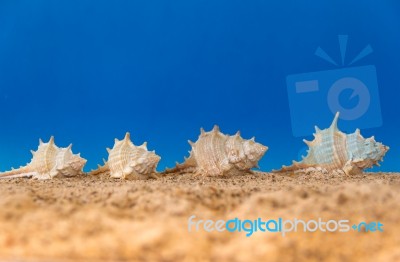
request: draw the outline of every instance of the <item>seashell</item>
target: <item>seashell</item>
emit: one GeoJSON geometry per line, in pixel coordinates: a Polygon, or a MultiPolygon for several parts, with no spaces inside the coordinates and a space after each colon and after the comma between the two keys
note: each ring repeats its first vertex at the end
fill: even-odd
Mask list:
{"type": "Polygon", "coordinates": [[[165,173],[184,172],[192,172],[207,176],[215,176],[232,174],[241,171],[250,171],[251,168],[258,167],[258,161],[261,159],[268,149],[268,147],[255,142],[253,138],[249,140],[245,140],[241,137],[239,132],[232,136],[225,135],[219,131],[219,126],[214,126],[213,130],[209,132],[205,132],[202,128],[201,133],[196,143],[189,141],[189,143],[192,147],[189,158],[187,158],[183,164],[177,164],[175,168],[166,170],[165,173]]]}
{"type": "Polygon", "coordinates": [[[125,138],[121,141],[115,139],[115,143],[113,149],[107,149],[109,154],[108,161],[104,161],[104,166],[99,165],[97,170],[91,171],[88,175],[97,175],[106,173],[115,178],[125,178],[130,175],[132,175],[136,178],[142,179],[146,179],[150,177],[157,177],[155,174],[157,165],[161,158],[152,151],[151,152],[147,150],[147,142],[140,146],[135,146],[130,139],[130,133],[126,133],[125,138]]]}
{"type": "Polygon", "coordinates": [[[51,179],[60,174],[68,177],[83,174],[82,170],[87,161],[79,156],[81,154],[74,155],[71,149],[72,148],[72,144],[66,148],[60,148],[55,145],[53,136],[48,143],[44,143],[39,139],[39,146],[37,151],[31,151],[33,156],[31,162],[24,167],[20,167],[19,169],[14,169],[8,172],[0,173],[0,178],[33,177],[33,178],[42,180],[51,179]]]}
{"type": "Polygon", "coordinates": [[[346,134],[340,131],[337,125],[339,117],[339,113],[337,113],[329,129],[320,130],[317,126],[313,141],[303,141],[309,146],[308,155],[300,162],[293,161],[293,165],[288,167],[283,166],[282,169],[274,172],[291,172],[312,167],[317,167],[331,171],[338,170],[343,171],[348,175],[361,173],[365,169],[373,167],[375,165],[379,166],[379,161],[383,161],[383,157],[390,148],[376,141],[374,137],[366,139],[362,136],[358,128],[353,134],[346,134]]]}

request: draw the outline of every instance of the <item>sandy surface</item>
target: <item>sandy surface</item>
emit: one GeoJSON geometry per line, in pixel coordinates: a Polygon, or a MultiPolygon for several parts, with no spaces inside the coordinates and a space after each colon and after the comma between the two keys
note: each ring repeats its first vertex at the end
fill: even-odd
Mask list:
{"type": "Polygon", "coordinates": [[[395,174],[368,174],[350,177],[330,174],[284,175],[258,173],[233,177],[205,178],[188,175],[171,175],[157,180],[139,181],[130,180],[126,181],[114,180],[104,176],[96,177],[56,178],[50,181],[35,181],[28,179],[0,180],[0,260],[23,261],[174,261],[400,261],[400,176],[395,174]],[[290,233],[284,237],[279,233],[258,233],[246,238],[245,233],[213,232],[188,232],[188,218],[194,214],[200,219],[229,219],[237,217],[244,219],[262,218],[275,219],[281,217],[285,219],[347,219],[354,222],[369,221],[381,221],[384,225],[384,232],[312,233],[290,233]]]}

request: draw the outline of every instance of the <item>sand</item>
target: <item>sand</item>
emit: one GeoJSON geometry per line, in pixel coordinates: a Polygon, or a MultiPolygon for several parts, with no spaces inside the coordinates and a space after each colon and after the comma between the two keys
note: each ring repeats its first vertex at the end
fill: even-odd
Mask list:
{"type": "Polygon", "coordinates": [[[0,180],[0,260],[5,261],[197,261],[400,261],[400,176],[396,174],[365,174],[351,177],[337,174],[284,175],[261,173],[227,177],[207,178],[188,175],[170,175],[156,180],[138,181],[132,180],[122,181],[109,178],[105,176],[97,177],[82,176],[73,178],[58,178],[48,181],[36,181],[29,179],[0,180]],[[215,232],[188,232],[188,218],[195,214],[198,219],[229,219],[237,217],[244,219],[262,218],[275,219],[281,217],[285,219],[346,219],[357,222],[368,222],[379,221],[384,224],[384,232],[360,232],[352,231],[347,233],[299,232],[288,233],[284,238],[280,233],[256,233],[246,238],[245,233],[215,232]]]}

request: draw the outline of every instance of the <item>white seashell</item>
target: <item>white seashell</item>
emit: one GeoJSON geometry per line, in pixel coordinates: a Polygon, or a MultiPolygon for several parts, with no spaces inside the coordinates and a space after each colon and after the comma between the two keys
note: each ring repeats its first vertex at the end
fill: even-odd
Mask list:
{"type": "Polygon", "coordinates": [[[308,155],[300,162],[293,162],[293,165],[288,167],[283,166],[282,169],[274,172],[291,172],[302,169],[306,169],[310,167],[314,167],[326,169],[327,171],[340,170],[344,171],[347,175],[360,173],[365,169],[373,167],[375,165],[379,165],[378,161],[381,161],[386,153],[389,149],[389,147],[375,141],[374,137],[366,139],[360,134],[360,130],[358,128],[355,133],[349,134],[345,134],[338,129],[337,124],[339,117],[339,113],[337,113],[332,124],[328,129],[322,130],[316,127],[315,139],[312,141],[303,140],[309,147],[308,155]]]}
{"type": "Polygon", "coordinates": [[[248,171],[253,168],[258,166],[258,162],[269,148],[267,147],[255,142],[253,137],[251,140],[245,140],[240,136],[240,132],[232,136],[225,135],[219,131],[219,126],[214,126],[213,130],[209,132],[205,132],[202,128],[199,138],[196,143],[189,141],[189,143],[192,147],[189,158],[182,164],[178,164],[175,168],[166,170],[165,173],[182,172],[192,172],[207,176],[214,176],[230,174],[240,171],[248,171]]]}
{"type": "Polygon", "coordinates": [[[50,179],[60,174],[64,176],[75,176],[83,173],[82,170],[87,161],[79,156],[81,154],[75,155],[71,151],[72,144],[66,148],[60,148],[55,145],[53,136],[48,143],[43,143],[40,139],[38,149],[36,152],[31,150],[33,157],[31,161],[27,166],[5,172],[0,174],[0,178],[32,177],[36,179],[42,179],[40,180],[50,179]]]}
{"type": "Polygon", "coordinates": [[[99,166],[97,170],[90,172],[89,175],[97,175],[106,173],[115,178],[125,178],[128,176],[133,175],[135,178],[144,179],[151,177],[155,177],[156,169],[157,165],[161,158],[153,151],[151,152],[147,150],[147,142],[140,146],[135,146],[130,139],[130,134],[128,132],[122,141],[115,139],[115,143],[113,149],[107,149],[109,154],[108,161],[103,161],[105,162],[104,166],[99,166]]]}

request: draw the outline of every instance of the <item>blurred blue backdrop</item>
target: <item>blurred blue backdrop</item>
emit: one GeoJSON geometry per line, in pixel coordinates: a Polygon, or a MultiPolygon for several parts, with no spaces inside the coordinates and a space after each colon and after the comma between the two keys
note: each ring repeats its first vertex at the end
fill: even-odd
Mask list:
{"type": "MultiPolygon", "coordinates": [[[[382,126],[361,131],[366,136],[372,136],[392,147],[379,171],[400,171],[400,125],[399,121],[400,53],[400,3],[394,0],[388,1],[361,0],[357,1],[255,1],[233,0],[205,1],[192,0],[156,1],[86,1],[82,0],[56,1],[2,0],[0,7],[0,170],[27,163],[31,157],[29,150],[37,148],[39,137],[47,140],[54,134],[59,147],[74,142],[73,152],[80,152],[88,160],[87,171],[97,165],[107,154],[105,148],[113,145],[114,138],[122,138],[126,131],[130,131],[135,145],[146,141],[162,158],[158,170],[182,161],[190,147],[186,140],[196,140],[201,126],[210,130],[214,124],[219,124],[223,132],[232,134],[239,130],[246,139],[256,135],[256,140],[271,147],[259,165],[267,171],[297,159],[304,146],[301,138],[293,136],[286,83],[287,75],[334,69],[338,68],[313,55],[319,45],[336,61],[341,61],[337,35],[349,35],[347,55],[353,59],[368,43],[375,49],[372,54],[357,63],[358,66],[375,64],[381,101],[382,126]]],[[[327,119],[314,124],[324,127],[333,119],[327,119]]]]}

